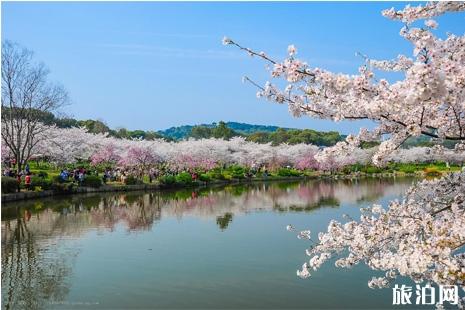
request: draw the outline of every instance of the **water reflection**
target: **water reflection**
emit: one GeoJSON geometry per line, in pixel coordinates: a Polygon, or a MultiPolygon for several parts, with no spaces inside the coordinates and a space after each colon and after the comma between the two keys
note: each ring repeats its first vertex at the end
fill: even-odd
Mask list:
{"type": "Polygon", "coordinates": [[[68,286],[67,280],[71,272],[71,266],[70,262],[75,254],[71,251],[62,251],[49,247],[53,242],[53,235],[49,240],[40,238],[46,225],[50,223],[48,215],[42,218],[42,214],[36,214],[33,218],[30,210],[25,210],[22,214],[18,214],[15,220],[2,221],[2,254],[1,258],[2,268],[1,274],[2,282],[2,307],[6,309],[31,309],[44,308],[44,300],[63,300],[68,292],[68,286]]]}
{"type": "Polygon", "coordinates": [[[62,246],[60,240],[67,239],[77,240],[87,232],[92,230],[113,232],[117,227],[123,227],[128,233],[135,232],[149,231],[164,218],[197,217],[215,221],[220,231],[226,230],[236,217],[253,212],[310,212],[324,208],[336,208],[342,204],[358,204],[363,201],[367,203],[387,195],[401,195],[412,181],[411,179],[390,180],[391,179],[378,180],[346,181],[313,181],[305,183],[273,183],[240,185],[156,193],[127,193],[87,195],[46,199],[8,204],[2,213],[2,306],[6,309],[25,308],[29,309],[46,308],[51,303],[65,300],[70,289],[73,261],[79,253],[79,246],[62,246]]]}

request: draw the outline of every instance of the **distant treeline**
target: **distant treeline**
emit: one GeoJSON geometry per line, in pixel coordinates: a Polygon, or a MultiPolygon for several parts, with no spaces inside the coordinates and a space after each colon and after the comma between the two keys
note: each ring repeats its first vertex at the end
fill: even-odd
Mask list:
{"type": "MultiPolygon", "coordinates": [[[[202,138],[218,138],[229,139],[233,137],[240,136],[245,137],[247,141],[252,141],[258,143],[271,143],[275,145],[283,143],[294,144],[302,143],[323,146],[331,146],[345,139],[345,135],[342,135],[335,131],[323,132],[310,129],[302,129],[282,128],[275,126],[254,125],[250,124],[234,122],[223,122],[193,126],[189,125],[174,127],[165,130],[157,131],[131,130],[123,128],[112,129],[101,120],[77,120],[73,118],[65,117],[57,117],[53,113],[36,111],[37,117],[44,123],[48,125],[55,125],[61,128],[80,127],[85,127],[90,133],[107,133],[111,136],[118,138],[138,138],[147,140],[160,139],[164,139],[167,141],[174,141],[189,138],[201,139],[202,138]]],[[[422,136],[414,138],[409,138],[406,144],[407,147],[412,146],[432,146],[433,144],[428,137],[422,136]]],[[[364,143],[362,147],[371,147],[379,143],[364,143]]],[[[9,112],[4,107],[2,113],[9,112]]],[[[453,145],[445,145],[450,147],[453,145]]]]}
{"type": "Polygon", "coordinates": [[[331,146],[344,139],[345,137],[334,131],[326,132],[322,132],[309,129],[288,129],[276,127],[274,130],[262,131],[258,130],[254,131],[248,130],[248,134],[231,128],[224,122],[220,122],[214,127],[206,126],[202,125],[193,127],[189,136],[197,139],[214,137],[215,138],[223,138],[228,139],[235,136],[244,136],[248,141],[252,141],[258,143],[272,143],[274,146],[282,143],[295,144],[303,143],[308,144],[312,144],[320,146],[331,146]]]}
{"type": "Polygon", "coordinates": [[[47,112],[38,112],[38,116],[43,123],[47,125],[55,125],[60,128],[85,127],[89,132],[97,134],[98,133],[107,133],[111,136],[119,138],[140,138],[148,140],[152,140],[162,138],[168,141],[174,140],[169,137],[167,137],[155,131],[133,130],[129,130],[122,128],[112,129],[101,120],[77,120],[73,118],[65,117],[56,117],[53,113],[47,112]]]}

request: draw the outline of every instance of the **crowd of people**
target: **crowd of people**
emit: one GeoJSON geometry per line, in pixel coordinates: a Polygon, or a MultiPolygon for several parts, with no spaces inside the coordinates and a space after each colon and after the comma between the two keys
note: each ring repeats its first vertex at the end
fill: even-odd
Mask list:
{"type": "MultiPolygon", "coordinates": [[[[81,167],[80,168],[76,168],[71,170],[72,171],[68,171],[68,169],[64,169],[60,171],[59,177],[62,182],[72,181],[76,183],[82,184],[83,181],[86,176],[86,175],[90,174],[85,168],[81,167]]],[[[94,172],[97,173],[97,172],[98,171],[94,172]]]]}
{"type": "MultiPolygon", "coordinates": [[[[53,179],[61,183],[71,182],[82,186],[87,176],[92,176],[99,177],[104,184],[111,182],[126,183],[129,177],[133,177],[141,182],[147,175],[149,183],[153,183],[163,176],[176,176],[181,173],[186,173],[190,174],[193,181],[199,180],[201,175],[207,171],[192,168],[190,169],[180,169],[167,164],[160,164],[155,167],[148,167],[145,169],[132,169],[117,167],[107,167],[101,172],[91,167],[87,168],[83,166],[63,168],[58,175],[53,179]]],[[[41,171],[33,173],[27,163],[22,171],[18,172],[15,162],[8,162],[3,172],[3,176],[11,177],[16,179],[18,184],[18,192],[23,188],[28,191],[32,189],[32,176],[36,177],[47,178],[47,173],[41,171]]],[[[249,179],[254,177],[259,173],[266,178],[269,174],[268,170],[264,165],[263,167],[248,169],[244,172],[244,177],[249,179]]],[[[220,168],[227,169],[227,164],[219,167],[220,168]]]]}
{"type": "Polygon", "coordinates": [[[29,164],[26,164],[23,171],[17,172],[17,170],[10,166],[5,169],[2,176],[6,176],[17,179],[17,190],[19,193],[21,186],[21,184],[24,183],[26,190],[30,190],[31,185],[32,181],[32,173],[31,173],[29,164]]]}

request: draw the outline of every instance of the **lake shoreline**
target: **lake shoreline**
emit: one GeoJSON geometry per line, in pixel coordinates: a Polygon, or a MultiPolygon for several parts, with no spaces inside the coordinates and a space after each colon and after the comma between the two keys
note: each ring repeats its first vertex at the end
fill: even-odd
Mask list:
{"type": "Polygon", "coordinates": [[[382,173],[370,174],[358,173],[360,174],[336,175],[329,175],[324,174],[320,175],[312,175],[289,177],[259,177],[248,179],[218,180],[207,182],[198,182],[191,185],[183,186],[178,185],[170,186],[166,186],[159,184],[114,185],[103,185],[98,188],[86,187],[74,187],[70,190],[62,192],[58,192],[53,190],[46,190],[37,192],[33,191],[15,193],[1,194],[1,204],[12,202],[50,197],[92,193],[117,192],[146,191],[173,190],[187,188],[196,188],[214,185],[243,184],[258,182],[289,181],[297,181],[314,179],[347,180],[366,178],[386,178],[423,176],[422,174],[414,173],[382,173]]]}

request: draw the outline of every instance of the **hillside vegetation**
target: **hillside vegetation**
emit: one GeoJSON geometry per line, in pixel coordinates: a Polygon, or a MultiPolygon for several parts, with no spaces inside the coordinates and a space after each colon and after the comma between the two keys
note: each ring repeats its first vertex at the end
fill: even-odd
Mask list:
{"type": "MultiPolygon", "coordinates": [[[[218,138],[229,139],[236,136],[243,136],[249,141],[260,143],[271,143],[275,145],[282,143],[295,144],[303,143],[321,146],[331,146],[342,140],[346,137],[335,131],[324,132],[311,129],[306,129],[284,128],[276,126],[250,124],[235,122],[225,122],[221,121],[217,123],[194,125],[184,125],[157,131],[151,130],[129,130],[125,128],[120,128],[112,129],[101,120],[79,120],[68,117],[57,117],[53,113],[36,111],[36,113],[43,123],[47,125],[55,125],[60,128],[85,127],[90,133],[107,133],[111,136],[119,138],[138,138],[147,140],[162,139],[169,141],[173,141],[191,138],[199,139],[204,138],[218,138]]],[[[427,136],[420,136],[419,137],[409,138],[406,142],[405,147],[424,146],[432,146],[433,144],[427,136]]],[[[453,147],[454,143],[445,142],[444,146],[449,147],[453,147]]],[[[363,147],[369,147],[374,146],[371,144],[364,144],[363,147]]]]}

